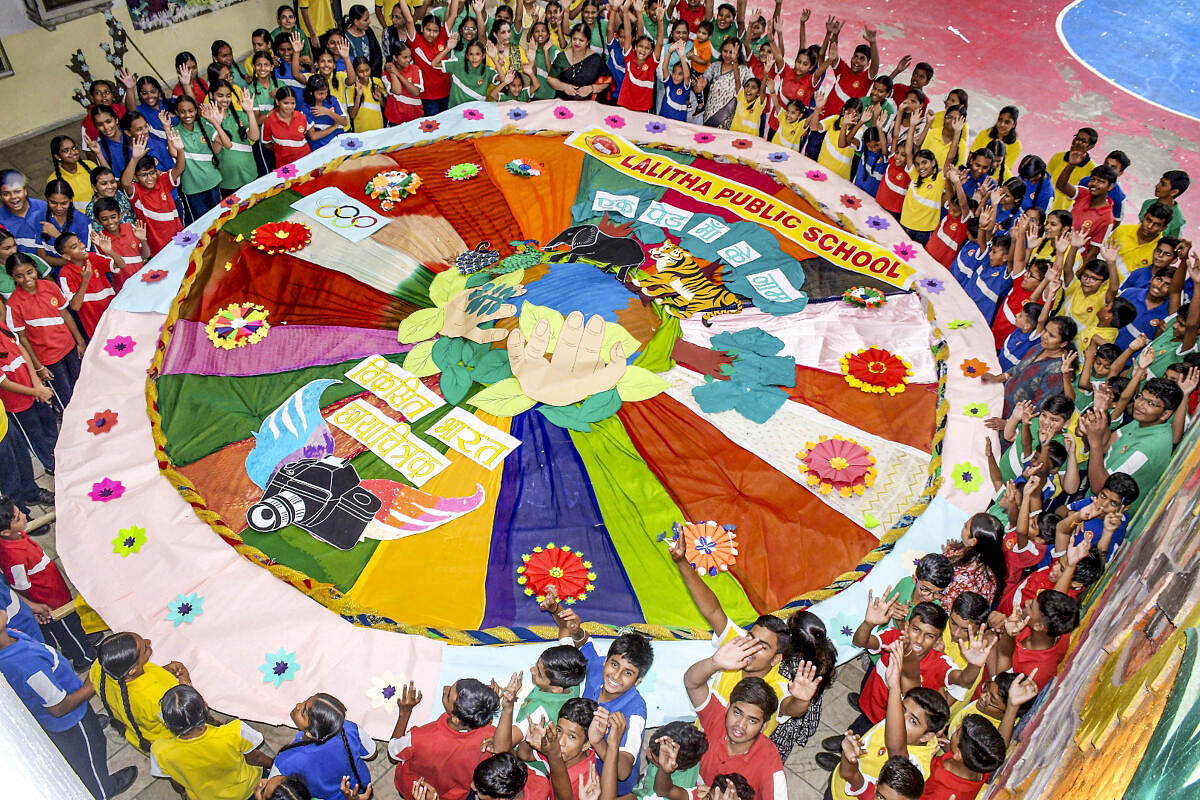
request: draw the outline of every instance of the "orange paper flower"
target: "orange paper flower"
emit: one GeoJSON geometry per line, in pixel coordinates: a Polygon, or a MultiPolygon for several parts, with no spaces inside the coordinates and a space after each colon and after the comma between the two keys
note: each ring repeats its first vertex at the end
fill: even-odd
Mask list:
{"type": "Polygon", "coordinates": [[[835,435],[821,437],[818,443],[806,442],[805,449],[796,454],[801,460],[799,470],[807,475],[807,480],[810,485],[817,487],[822,494],[828,494],[835,490],[843,497],[848,497],[852,494],[863,494],[866,487],[873,486],[876,476],[875,458],[870,455],[870,450],[854,440],[835,435]]]}
{"type": "Polygon", "coordinates": [[[311,231],[309,227],[301,223],[289,221],[267,223],[255,229],[249,240],[252,245],[258,249],[269,254],[298,251],[308,245],[311,240],[311,231]]]}
{"type": "Polygon", "coordinates": [[[676,534],[683,537],[686,558],[690,564],[699,574],[712,577],[723,571],[727,571],[735,563],[738,551],[734,525],[720,525],[714,521],[698,523],[689,522],[673,526],[676,534]]]}
{"type": "Polygon", "coordinates": [[[912,373],[911,364],[885,349],[875,347],[871,347],[843,355],[840,361],[842,371],[845,379],[848,384],[864,392],[881,394],[885,392],[893,396],[904,391],[912,373]]]}
{"type": "Polygon", "coordinates": [[[593,591],[596,574],[591,570],[592,562],[584,560],[582,552],[559,546],[552,542],[543,547],[534,547],[532,554],[522,554],[523,565],[517,569],[517,582],[524,587],[524,593],[528,596],[534,596],[540,604],[545,598],[547,589],[554,585],[558,599],[570,605],[585,600],[588,592],[593,591]]]}
{"type": "Polygon", "coordinates": [[[988,368],[986,363],[976,358],[968,358],[961,363],[960,368],[965,377],[972,378],[978,378],[987,373],[988,368]]]}

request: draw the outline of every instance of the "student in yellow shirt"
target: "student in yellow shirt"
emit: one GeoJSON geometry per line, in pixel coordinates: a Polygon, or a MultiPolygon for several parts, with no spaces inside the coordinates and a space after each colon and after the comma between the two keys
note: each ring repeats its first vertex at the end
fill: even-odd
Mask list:
{"type": "Polygon", "coordinates": [[[737,97],[737,104],[730,127],[731,131],[744,133],[752,135],[758,135],[761,127],[763,113],[767,103],[768,95],[762,93],[762,82],[755,78],[750,78],[744,84],[737,97]]]}
{"type": "Polygon", "coordinates": [[[846,102],[840,114],[822,120],[823,111],[829,94],[820,95],[813,112],[809,117],[808,124],[811,131],[817,124],[825,131],[817,162],[845,180],[851,180],[853,159],[856,152],[855,134],[862,121],[861,99],[853,98],[846,102]]]}
{"type": "MultiPolygon", "coordinates": [[[[914,126],[910,126],[905,141],[905,148],[909,163],[913,165],[909,170],[911,181],[906,191],[900,218],[901,225],[914,241],[924,246],[940,222],[945,182],[945,172],[939,169],[939,163],[933,153],[926,149],[913,152],[914,126]]],[[[953,136],[947,155],[947,163],[953,164],[957,153],[960,134],[965,126],[965,115],[948,111],[946,118],[953,136]]]]}
{"type": "Polygon", "coordinates": [[[339,27],[333,13],[331,0],[298,0],[298,4],[303,30],[310,39],[315,39],[320,37],[328,31],[339,27]]]}
{"type": "Polygon", "coordinates": [[[1019,109],[1014,106],[1005,106],[999,111],[997,119],[994,125],[981,131],[975,138],[969,151],[973,153],[986,147],[990,141],[999,139],[1005,146],[1005,154],[1003,163],[996,177],[997,182],[1002,183],[1008,178],[1016,175],[1022,152],[1022,145],[1018,137],[1017,124],[1019,117],[1019,109]]]}
{"type": "Polygon", "coordinates": [[[1154,252],[1165,228],[1171,221],[1172,209],[1164,204],[1157,202],[1149,207],[1139,223],[1120,225],[1110,234],[1109,243],[1117,249],[1116,265],[1120,281],[1124,282],[1134,270],[1150,266],[1154,260],[1154,252]]]}
{"type": "Polygon", "coordinates": [[[350,104],[347,108],[355,133],[361,133],[384,128],[383,104],[387,97],[387,91],[380,79],[372,76],[370,65],[366,59],[360,57],[353,60],[353,65],[356,81],[347,88],[350,104]]]}
{"type": "Polygon", "coordinates": [[[787,106],[777,113],[777,126],[773,137],[773,141],[787,148],[798,152],[802,152],[804,138],[808,128],[808,121],[804,113],[805,107],[799,99],[795,99],[788,102],[787,106]]]}
{"type": "Polygon", "coordinates": [[[272,760],[261,748],[264,740],[261,734],[237,718],[220,726],[208,724],[209,709],[200,694],[192,686],[180,685],[168,690],[160,702],[160,711],[164,724],[174,736],[151,743],[151,775],[169,778],[174,788],[190,800],[244,800],[252,794],[262,777],[262,768],[270,766],[272,760]]]}
{"type": "Polygon", "coordinates": [[[185,666],[176,660],[161,667],[149,661],[153,653],[150,641],[135,633],[123,632],[109,635],[97,646],[97,660],[91,665],[90,678],[109,716],[124,729],[125,738],[143,754],[148,754],[152,743],[173,737],[160,717],[160,701],[167,691],[180,684],[190,685],[190,677],[185,666]]]}
{"type": "Polygon", "coordinates": [[[936,117],[921,133],[914,149],[927,149],[934,154],[934,158],[940,166],[953,165],[958,166],[963,157],[967,155],[966,116],[967,110],[965,105],[951,105],[946,108],[940,119],[936,117]]]}
{"type": "MultiPolygon", "coordinates": [[[[1074,187],[1085,177],[1089,176],[1096,165],[1091,159],[1089,153],[1098,142],[1098,134],[1094,128],[1084,127],[1079,129],[1073,138],[1069,150],[1054,154],[1047,165],[1047,173],[1052,176],[1057,176],[1068,163],[1068,154],[1077,153],[1082,155],[1082,160],[1071,171],[1068,177],[1069,184],[1074,187]]],[[[1055,195],[1051,205],[1051,210],[1060,209],[1070,211],[1074,203],[1074,196],[1058,190],[1056,186],[1055,195]]]]}

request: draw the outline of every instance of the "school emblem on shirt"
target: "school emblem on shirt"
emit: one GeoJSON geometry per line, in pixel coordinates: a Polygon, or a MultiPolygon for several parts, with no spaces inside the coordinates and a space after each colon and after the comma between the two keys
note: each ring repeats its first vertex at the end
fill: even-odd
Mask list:
{"type": "Polygon", "coordinates": [[[55,298],[51,298],[50,303],[53,307],[57,308],[58,306],[58,300],[55,298]]]}

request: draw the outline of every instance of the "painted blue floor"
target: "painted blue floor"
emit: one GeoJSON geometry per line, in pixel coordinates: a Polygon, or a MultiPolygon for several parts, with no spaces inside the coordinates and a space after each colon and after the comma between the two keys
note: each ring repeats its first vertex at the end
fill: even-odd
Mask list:
{"type": "Polygon", "coordinates": [[[1164,0],[1160,2],[1133,2],[1129,0],[1080,0],[1064,12],[1061,21],[1062,35],[1077,57],[1103,76],[1130,91],[1169,109],[1200,119],[1200,4],[1194,0],[1164,0]]]}

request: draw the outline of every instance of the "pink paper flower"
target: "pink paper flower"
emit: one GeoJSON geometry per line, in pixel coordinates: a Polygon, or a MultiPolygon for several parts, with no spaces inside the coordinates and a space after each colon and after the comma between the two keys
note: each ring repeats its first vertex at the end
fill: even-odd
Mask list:
{"type": "Polygon", "coordinates": [[[917,249],[908,243],[904,242],[901,242],[894,245],[892,249],[895,254],[905,261],[909,260],[917,254],[917,249]]]}
{"type": "Polygon", "coordinates": [[[225,209],[229,209],[234,207],[240,203],[241,201],[237,194],[232,194],[227,197],[223,198],[220,203],[220,206],[225,209]]]}
{"type": "Polygon", "coordinates": [[[123,495],[125,488],[122,482],[105,477],[101,481],[94,483],[91,490],[88,494],[89,498],[96,502],[108,502],[119,498],[123,495]]]}
{"type": "Polygon", "coordinates": [[[555,106],[553,113],[556,118],[562,120],[570,119],[574,117],[574,113],[570,109],[563,105],[555,106]]]}
{"type": "Polygon", "coordinates": [[[113,357],[120,358],[125,356],[132,352],[136,344],[134,339],[128,336],[119,335],[110,338],[106,341],[103,348],[106,353],[113,357]]]}
{"type": "Polygon", "coordinates": [[[482,120],[484,117],[483,113],[477,109],[471,108],[463,110],[463,115],[464,119],[475,121],[482,120]]]}
{"type": "Polygon", "coordinates": [[[825,181],[828,177],[827,173],[819,170],[809,170],[804,175],[809,179],[815,181],[825,181]]]}
{"type": "Polygon", "coordinates": [[[626,123],[625,119],[622,116],[615,114],[605,117],[604,122],[609,128],[618,129],[625,127],[626,123]]]}
{"type": "Polygon", "coordinates": [[[298,169],[292,164],[288,164],[274,169],[274,174],[278,177],[286,179],[295,178],[298,174],[298,169]]]}
{"type": "Polygon", "coordinates": [[[708,133],[703,132],[697,133],[693,136],[694,141],[701,144],[705,144],[713,142],[715,139],[715,135],[708,133]]]}
{"type": "Polygon", "coordinates": [[[841,203],[846,207],[852,209],[859,209],[862,205],[862,200],[857,196],[849,194],[844,194],[840,196],[841,203]]]}

